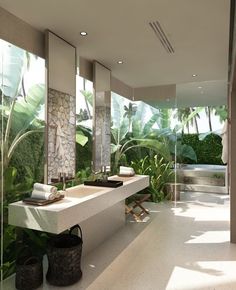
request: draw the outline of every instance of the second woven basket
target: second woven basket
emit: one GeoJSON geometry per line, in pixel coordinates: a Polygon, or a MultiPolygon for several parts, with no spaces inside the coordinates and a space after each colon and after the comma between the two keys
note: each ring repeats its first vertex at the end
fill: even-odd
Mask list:
{"type": "Polygon", "coordinates": [[[81,266],[81,259],[83,239],[82,236],[82,231],[79,225],[74,225],[70,230],[68,234],[60,234],[54,237],[49,241],[47,249],[47,254],[49,266],[46,278],[49,283],[56,286],[66,286],[71,285],[79,281],[82,275],[81,266]],[[76,228],[78,228],[80,233],[80,237],[76,235],[72,234],[72,231],[76,228]]]}

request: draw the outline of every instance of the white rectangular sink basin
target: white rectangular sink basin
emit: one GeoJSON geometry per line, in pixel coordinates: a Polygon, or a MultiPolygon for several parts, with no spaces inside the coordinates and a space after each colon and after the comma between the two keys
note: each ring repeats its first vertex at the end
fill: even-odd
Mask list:
{"type": "MultiPolygon", "coordinates": [[[[25,204],[21,201],[9,204],[9,224],[20,227],[28,228],[58,234],[64,231],[74,225],[90,218],[104,211],[109,209],[113,206],[124,200],[128,197],[149,186],[149,176],[135,175],[134,177],[128,178],[121,177],[124,181],[123,186],[115,188],[90,186],[78,185],[66,190],[65,198],[58,202],[43,206],[37,206],[25,204]]],[[[115,178],[119,180],[121,178],[117,176],[113,176],[111,179],[115,178]]]]}
{"type": "Polygon", "coordinates": [[[75,187],[66,189],[66,196],[69,197],[75,197],[80,198],[85,197],[89,195],[94,195],[92,194],[98,193],[105,190],[104,189],[104,188],[91,187],[87,187],[77,186],[79,187],[75,187]]]}

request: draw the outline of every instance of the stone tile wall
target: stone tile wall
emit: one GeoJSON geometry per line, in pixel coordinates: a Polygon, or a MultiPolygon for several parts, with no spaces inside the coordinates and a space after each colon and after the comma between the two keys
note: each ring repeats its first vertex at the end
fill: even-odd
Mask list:
{"type": "Polygon", "coordinates": [[[48,92],[48,181],[49,183],[51,178],[57,178],[59,173],[66,172],[64,173],[75,175],[75,164],[76,160],[75,143],[76,117],[76,100],[75,96],[71,96],[68,94],[50,88],[48,92]]]}

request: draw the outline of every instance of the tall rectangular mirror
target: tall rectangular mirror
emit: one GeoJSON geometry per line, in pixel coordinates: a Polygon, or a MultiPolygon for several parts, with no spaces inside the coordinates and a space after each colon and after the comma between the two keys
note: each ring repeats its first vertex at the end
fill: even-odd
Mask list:
{"type": "Polygon", "coordinates": [[[57,179],[60,174],[66,174],[74,176],[75,172],[75,162],[76,158],[75,153],[75,139],[76,121],[75,117],[76,97],[76,48],[65,40],[50,31],[46,31],[46,49],[47,55],[46,59],[48,83],[47,104],[47,132],[46,136],[47,152],[47,163],[46,169],[47,183],[54,179],[57,179]]]}
{"type": "Polygon", "coordinates": [[[94,76],[94,111],[93,134],[93,169],[98,172],[101,168],[101,166],[110,166],[110,144],[111,110],[111,71],[99,63],[94,61],[94,70],[93,68],[94,76]]]}

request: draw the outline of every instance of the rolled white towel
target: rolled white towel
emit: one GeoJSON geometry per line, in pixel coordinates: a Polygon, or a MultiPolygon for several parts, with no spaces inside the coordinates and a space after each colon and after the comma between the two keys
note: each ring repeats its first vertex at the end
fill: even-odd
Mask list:
{"type": "Polygon", "coordinates": [[[63,196],[63,193],[59,191],[58,190],[55,194],[54,192],[54,198],[59,198],[62,194],[63,196]]]}
{"type": "Polygon", "coordinates": [[[31,198],[41,199],[50,200],[56,199],[54,198],[58,197],[55,195],[58,195],[50,192],[46,192],[33,189],[35,190],[32,191],[31,198]]]}
{"type": "Polygon", "coordinates": [[[120,166],[120,171],[133,172],[134,172],[134,169],[131,167],[120,166]]]}
{"type": "Polygon", "coordinates": [[[135,173],[133,168],[132,167],[128,167],[120,166],[120,170],[119,174],[124,175],[134,175],[135,173]]]}
{"type": "Polygon", "coordinates": [[[40,191],[43,192],[51,193],[56,194],[57,192],[57,188],[55,186],[47,185],[48,184],[35,183],[34,186],[34,190],[40,191]]]}

